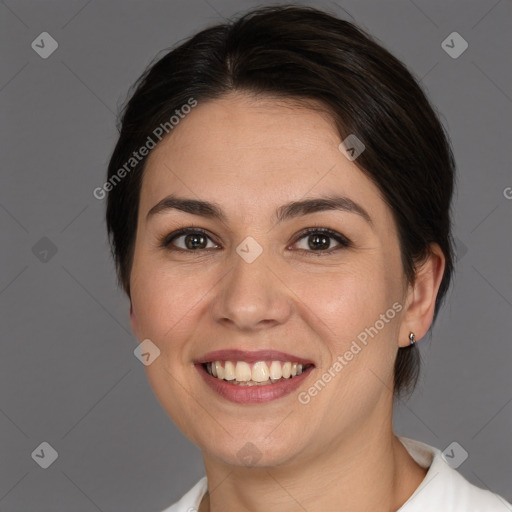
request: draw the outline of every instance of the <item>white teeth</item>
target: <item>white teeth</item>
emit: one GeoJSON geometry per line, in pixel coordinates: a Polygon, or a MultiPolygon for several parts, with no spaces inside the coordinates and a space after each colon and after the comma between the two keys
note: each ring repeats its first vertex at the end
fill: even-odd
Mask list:
{"type": "Polygon", "coordinates": [[[236,377],[235,372],[235,368],[234,364],[230,361],[226,361],[224,367],[224,379],[229,381],[234,380],[235,380],[236,377]]]}
{"type": "Polygon", "coordinates": [[[278,361],[272,361],[269,371],[270,377],[271,379],[276,380],[280,379],[282,376],[282,372],[281,363],[278,361]]]}
{"type": "Polygon", "coordinates": [[[224,369],[220,361],[215,361],[214,365],[217,378],[222,379],[224,379],[224,369]]]}
{"type": "Polygon", "coordinates": [[[266,382],[269,378],[269,370],[267,364],[264,362],[256,362],[253,366],[252,370],[251,379],[256,382],[266,382]]]}
{"type": "Polygon", "coordinates": [[[214,377],[242,385],[263,385],[273,383],[302,374],[304,369],[304,365],[290,362],[273,361],[269,362],[261,361],[252,364],[252,370],[249,363],[242,361],[214,361],[206,364],[207,372],[214,377]]]}
{"type": "Polygon", "coordinates": [[[238,361],[236,365],[235,375],[238,382],[246,382],[251,380],[251,369],[248,363],[247,363],[243,361],[238,361]]]}
{"type": "Polygon", "coordinates": [[[287,362],[283,364],[282,369],[282,377],[286,379],[291,377],[291,363],[289,362],[287,362]]]}

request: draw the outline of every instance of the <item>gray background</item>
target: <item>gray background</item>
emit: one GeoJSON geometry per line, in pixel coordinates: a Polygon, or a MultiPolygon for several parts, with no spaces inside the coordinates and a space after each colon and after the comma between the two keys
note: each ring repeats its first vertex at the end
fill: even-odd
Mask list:
{"type": "MultiPolygon", "coordinates": [[[[107,162],[116,139],[115,115],[130,86],[157,52],[205,27],[259,4],[252,1],[215,0],[167,1],[129,1],[69,0],[39,2],[7,0],[0,2],[2,63],[0,71],[1,147],[0,229],[1,237],[0,296],[2,351],[0,359],[0,508],[1,512],[64,511],[159,511],[187,491],[203,473],[200,451],[185,439],[162,410],[148,384],[142,364],[132,354],[138,343],[129,328],[128,301],[117,288],[103,221],[105,202],[94,198],[91,191],[104,183],[107,162]],[[48,469],[41,469],[30,455],[44,440],[56,449],[59,457],[48,469]],[[60,44],[50,58],[42,59],[30,45],[45,30],[60,44]]],[[[412,399],[396,408],[395,432],[445,449],[454,440],[470,454],[458,470],[472,482],[512,499],[512,346],[510,336],[512,312],[511,241],[512,179],[510,164],[512,77],[510,64],[512,7],[510,0],[455,1],[354,1],[309,3],[361,24],[409,67],[422,83],[451,136],[460,173],[454,208],[455,234],[458,240],[458,267],[454,285],[431,337],[419,343],[425,364],[420,384],[412,399]],[[458,31],[470,46],[455,60],[444,51],[440,43],[453,31],[458,31]]]]}

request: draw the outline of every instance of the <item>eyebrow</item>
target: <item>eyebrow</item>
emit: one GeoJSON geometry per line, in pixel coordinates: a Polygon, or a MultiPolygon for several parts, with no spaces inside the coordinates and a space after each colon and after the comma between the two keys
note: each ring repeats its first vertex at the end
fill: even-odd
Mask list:
{"type": "MultiPolygon", "coordinates": [[[[366,222],[372,225],[372,219],[365,209],[360,205],[347,197],[341,196],[330,196],[328,197],[321,197],[290,202],[281,206],[275,211],[273,219],[277,223],[294,218],[322,211],[335,210],[356,214],[363,218],[366,222]]],[[[202,200],[183,198],[173,195],[168,195],[151,208],[147,214],[146,221],[156,215],[172,210],[176,210],[191,214],[213,219],[226,223],[227,218],[221,208],[218,204],[202,200]]]]}

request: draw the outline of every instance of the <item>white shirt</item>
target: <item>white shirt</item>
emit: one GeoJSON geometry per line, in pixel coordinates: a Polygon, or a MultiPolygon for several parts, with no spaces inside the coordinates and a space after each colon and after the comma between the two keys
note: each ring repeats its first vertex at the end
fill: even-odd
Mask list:
{"type": "MultiPolygon", "coordinates": [[[[512,512],[512,505],[500,496],[489,491],[475,486],[468,481],[457,471],[450,466],[439,449],[418,441],[409,438],[397,436],[411,456],[419,465],[428,470],[424,479],[416,490],[397,512],[512,512]]],[[[207,480],[206,475],[176,503],[161,512],[197,512],[200,503],[207,490],[207,480]]]]}

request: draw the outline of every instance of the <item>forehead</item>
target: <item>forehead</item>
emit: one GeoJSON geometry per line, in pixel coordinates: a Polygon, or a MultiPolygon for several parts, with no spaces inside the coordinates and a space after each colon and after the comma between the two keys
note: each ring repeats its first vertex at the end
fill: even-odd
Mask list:
{"type": "Polygon", "coordinates": [[[257,99],[241,94],[233,94],[221,99],[199,103],[150,154],[147,161],[141,194],[141,214],[147,211],[164,196],[171,193],[204,198],[235,207],[243,203],[247,205],[275,205],[286,200],[296,200],[306,195],[311,196],[338,193],[349,196],[356,201],[366,202],[369,209],[378,215],[380,195],[376,186],[355,164],[347,159],[339,149],[341,139],[332,118],[324,111],[276,99],[257,99]]]}

